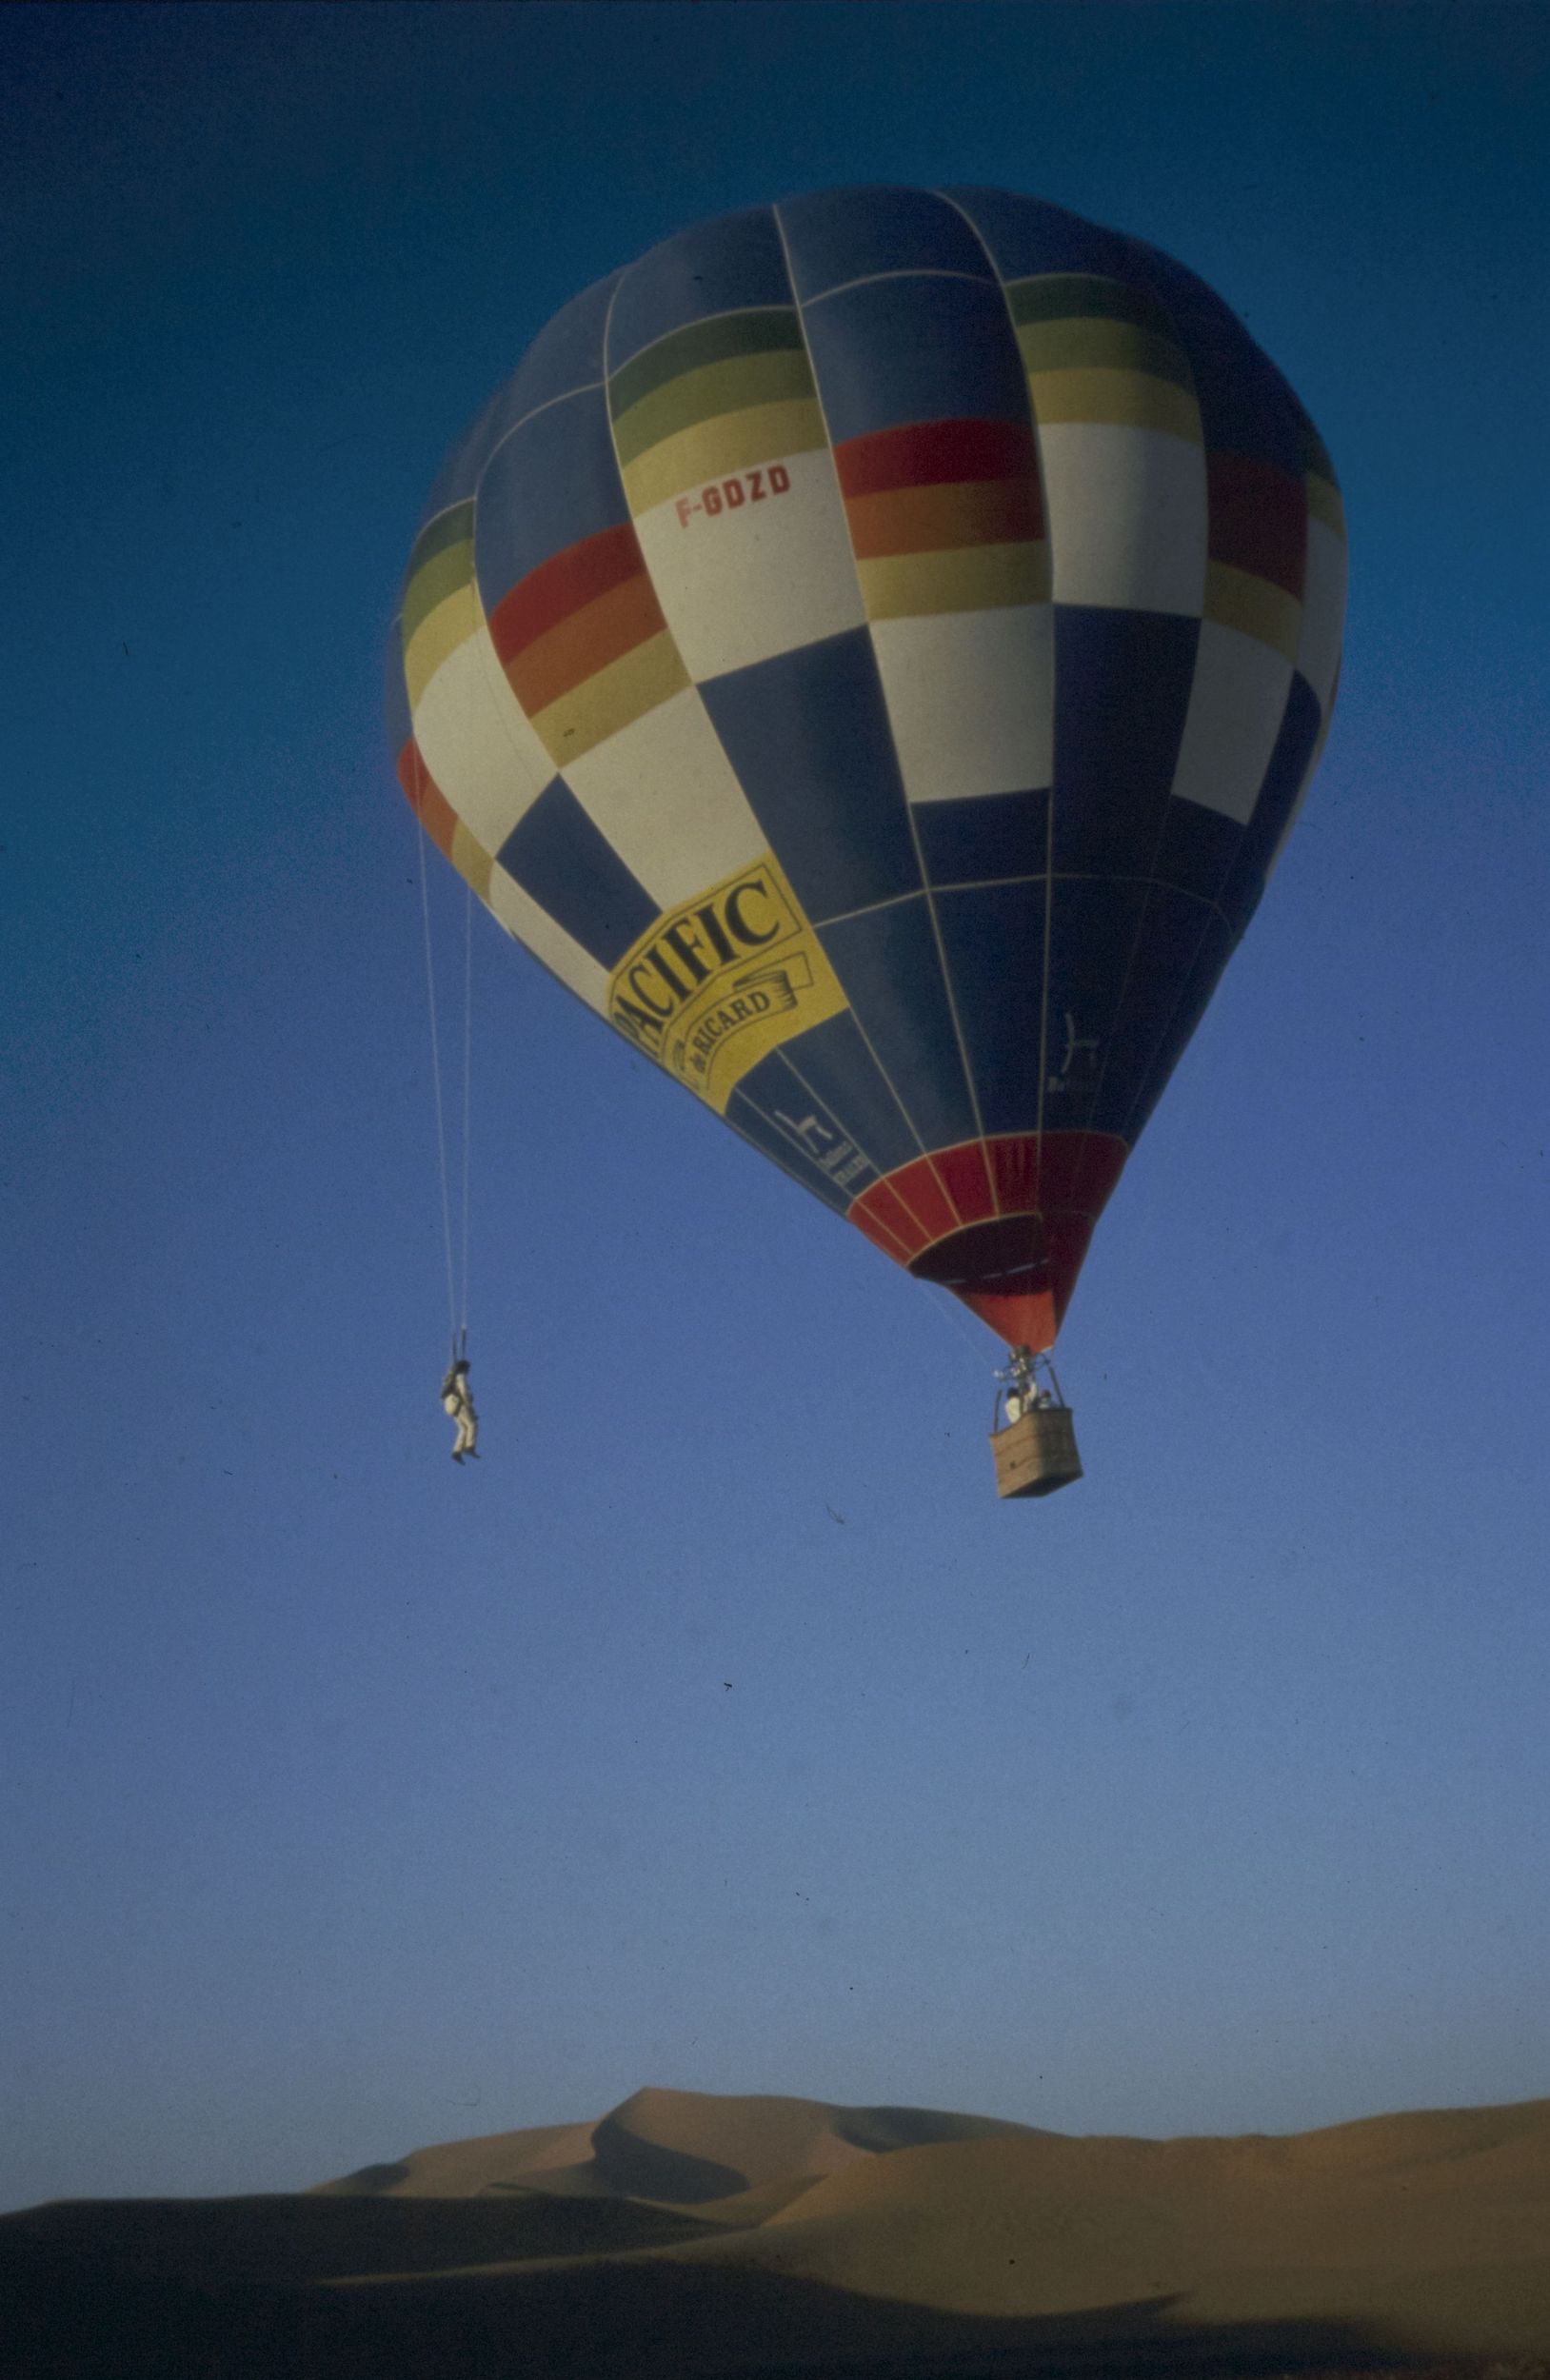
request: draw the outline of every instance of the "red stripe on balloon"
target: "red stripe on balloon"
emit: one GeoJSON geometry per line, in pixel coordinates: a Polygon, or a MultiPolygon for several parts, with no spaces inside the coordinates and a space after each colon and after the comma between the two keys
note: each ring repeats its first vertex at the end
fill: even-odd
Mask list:
{"type": "Polygon", "coordinates": [[[904,1201],[924,1234],[924,1245],[957,1228],[959,1220],[946,1195],[930,1158],[926,1156],[892,1172],[887,1178],[889,1186],[904,1201]]]}
{"type": "Polygon", "coordinates": [[[1107,1133],[1063,1132],[1043,1135],[1004,1135],[983,1144],[969,1143],[913,1161],[874,1184],[850,1210],[850,1219],[879,1246],[920,1277],[939,1281],[1009,1344],[1040,1350],[1053,1344],[1097,1221],[1129,1154],[1125,1142],[1107,1133]],[[937,1226],[924,1241],[916,1216],[924,1210],[928,1173],[949,1182],[960,1211],[951,1214],[944,1200],[936,1209],[937,1226]],[[990,1201],[991,1177],[1000,1195],[999,1214],[990,1201]]]}
{"type": "Polygon", "coordinates": [[[412,738],[400,749],[396,769],[402,786],[425,832],[445,856],[449,858],[458,819],[429,773],[412,738]]]}
{"type": "Polygon", "coordinates": [[[951,1200],[961,1223],[990,1220],[999,1211],[983,1144],[976,1140],[935,1154],[934,1165],[951,1200]]]}
{"type": "MultiPolygon", "coordinates": [[[[1026,478],[1037,496],[1038,467],[1032,434],[1025,425],[978,418],[916,424],[864,435],[835,446],[834,456],[843,492],[847,499],[909,486],[1026,478]]],[[[1038,525],[1025,534],[1043,534],[1038,525]]]]}
{"type": "Polygon", "coordinates": [[[554,555],[512,587],[489,615],[489,627],[498,656],[505,665],[566,617],[646,569],[633,526],[626,523],[600,532],[554,555]]]}
{"type": "Polygon", "coordinates": [[[987,1142],[998,1202],[1003,1213],[1010,1215],[1038,1212],[1040,1174],[1040,1143],[1036,1135],[994,1139],[987,1142]]]}
{"type": "Polygon", "coordinates": [[[856,1223],[865,1234],[904,1262],[928,1245],[928,1235],[886,1180],[873,1183],[848,1210],[848,1219],[856,1223]]]}
{"type": "Polygon", "coordinates": [[[1041,1354],[1054,1345],[1062,1319],[1053,1294],[1047,1289],[1019,1292],[964,1289],[952,1293],[1010,1348],[1023,1348],[1041,1354]]]}
{"type": "Polygon", "coordinates": [[[1307,506],[1303,481],[1261,459],[1218,451],[1207,456],[1208,504],[1208,550],[1211,559],[1269,581],[1300,600],[1303,592],[1307,506]]]}

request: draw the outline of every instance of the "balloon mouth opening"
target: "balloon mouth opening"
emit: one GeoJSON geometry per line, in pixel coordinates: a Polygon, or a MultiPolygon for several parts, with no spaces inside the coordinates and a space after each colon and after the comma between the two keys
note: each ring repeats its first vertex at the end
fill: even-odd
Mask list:
{"type": "Polygon", "coordinates": [[[1058,1221],[1053,1236],[1041,1216],[1023,1214],[976,1222],[949,1235],[917,1256],[907,1267],[913,1276],[944,1287],[1010,1347],[1043,1353],[1054,1345],[1091,1229],[1091,1218],[1082,1217],[1075,1237],[1058,1221]]]}
{"type": "Polygon", "coordinates": [[[974,1223],[947,1236],[915,1257],[907,1267],[912,1275],[966,1296],[987,1293],[1012,1298],[1050,1287],[1046,1237],[1041,1217],[1021,1215],[974,1223]]]}

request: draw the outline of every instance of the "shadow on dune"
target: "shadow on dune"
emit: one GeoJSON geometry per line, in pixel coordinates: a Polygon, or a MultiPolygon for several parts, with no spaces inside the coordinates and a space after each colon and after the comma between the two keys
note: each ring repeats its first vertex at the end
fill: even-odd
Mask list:
{"type": "Polygon", "coordinates": [[[1187,2325],[1169,2321],[1170,2297],[1055,2318],[970,2316],[906,2305],[736,2263],[683,2263],[627,2252],[700,2236],[712,2227],[658,2210],[566,2201],[400,2202],[268,2198],[218,2202],[133,2202],[46,2208],[0,2221],[0,2282],[18,2375],[30,2380],[1010,2380],[1017,2373],[1070,2380],[1176,2380],[1262,2376],[1483,2370],[1480,2358],[1452,2365],[1406,2353],[1367,2327],[1334,2321],[1187,2325]],[[566,2258],[514,2267],[517,2258],[566,2258]]]}
{"type": "Polygon", "coordinates": [[[673,2206],[690,2206],[725,2198],[747,2189],[748,2177],[736,2169],[639,2135],[614,2114],[603,2118],[591,2129],[592,2156],[585,2166],[546,2171],[539,2179],[544,2190],[589,2196],[593,2193],[662,2201],[673,2206]]]}
{"type": "Polygon", "coordinates": [[[303,2370],[338,2380],[407,2380],[410,2374],[459,2380],[1333,2380],[1334,2375],[1417,2373],[1418,2362],[1362,2326],[1335,2321],[1182,2327],[1168,2322],[1169,2298],[1053,2318],[973,2316],[864,2296],[809,2279],[728,2264],[714,2268],[643,2261],[517,2275],[473,2275],[457,2298],[433,2284],[411,2283],[332,2292],[326,2310],[312,2300],[287,2344],[303,2370]]]}
{"type": "Polygon", "coordinates": [[[347,2198],[281,2194],[205,2200],[74,2201],[0,2218],[0,2296],[34,2275],[97,2271],[126,2278],[153,2276],[215,2287],[256,2284],[282,2287],[333,2279],[449,2271],[549,2259],[614,2255],[718,2234],[720,2226],[688,2214],[621,2200],[570,2198],[515,2191],[470,2200],[347,2198]]]}
{"type": "Polygon", "coordinates": [[[883,2106],[836,2109],[834,2120],[835,2134],[848,2145],[871,2153],[887,2153],[899,2149],[1007,2136],[1035,2140],[1043,2137],[1036,2129],[995,2118],[970,2116],[914,2108],[883,2106]]]}
{"type": "Polygon", "coordinates": [[[409,2180],[412,2168],[406,2162],[370,2164],[326,2185],[319,2193],[368,2195],[382,2194],[409,2180]]]}

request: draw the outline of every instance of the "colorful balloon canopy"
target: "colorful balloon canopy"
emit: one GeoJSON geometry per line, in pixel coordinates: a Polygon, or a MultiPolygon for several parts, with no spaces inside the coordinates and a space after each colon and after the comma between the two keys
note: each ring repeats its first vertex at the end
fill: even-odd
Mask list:
{"type": "Polygon", "coordinates": [[[400,778],[424,827],[501,922],[585,1002],[904,1267],[949,1288],[1011,1344],[1051,1344],[1097,1218],[1262,894],[1319,755],[1336,688],[1346,572],[1341,505],[1325,450],[1291,389],[1220,298],[1164,254],[1043,203],[994,190],[871,188],[822,193],[699,224],[580,295],[552,320],[445,466],[412,552],[389,675],[400,778]]]}

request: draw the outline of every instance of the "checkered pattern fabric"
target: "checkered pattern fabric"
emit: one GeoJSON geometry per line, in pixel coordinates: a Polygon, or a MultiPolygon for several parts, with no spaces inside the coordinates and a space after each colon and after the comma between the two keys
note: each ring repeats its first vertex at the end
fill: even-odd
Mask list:
{"type": "Polygon", "coordinates": [[[819,194],[700,224],[585,293],[552,321],[444,469],[413,550],[388,677],[400,777],[427,832],[511,934],[589,1005],[911,1272],[944,1282],[1012,1343],[1051,1344],[1097,1217],[1261,896],[1321,749],[1336,689],[1344,594],[1344,523],[1330,460],[1290,387],[1213,292],[1161,252],[1040,202],[997,191],[869,188],[819,194]]]}

